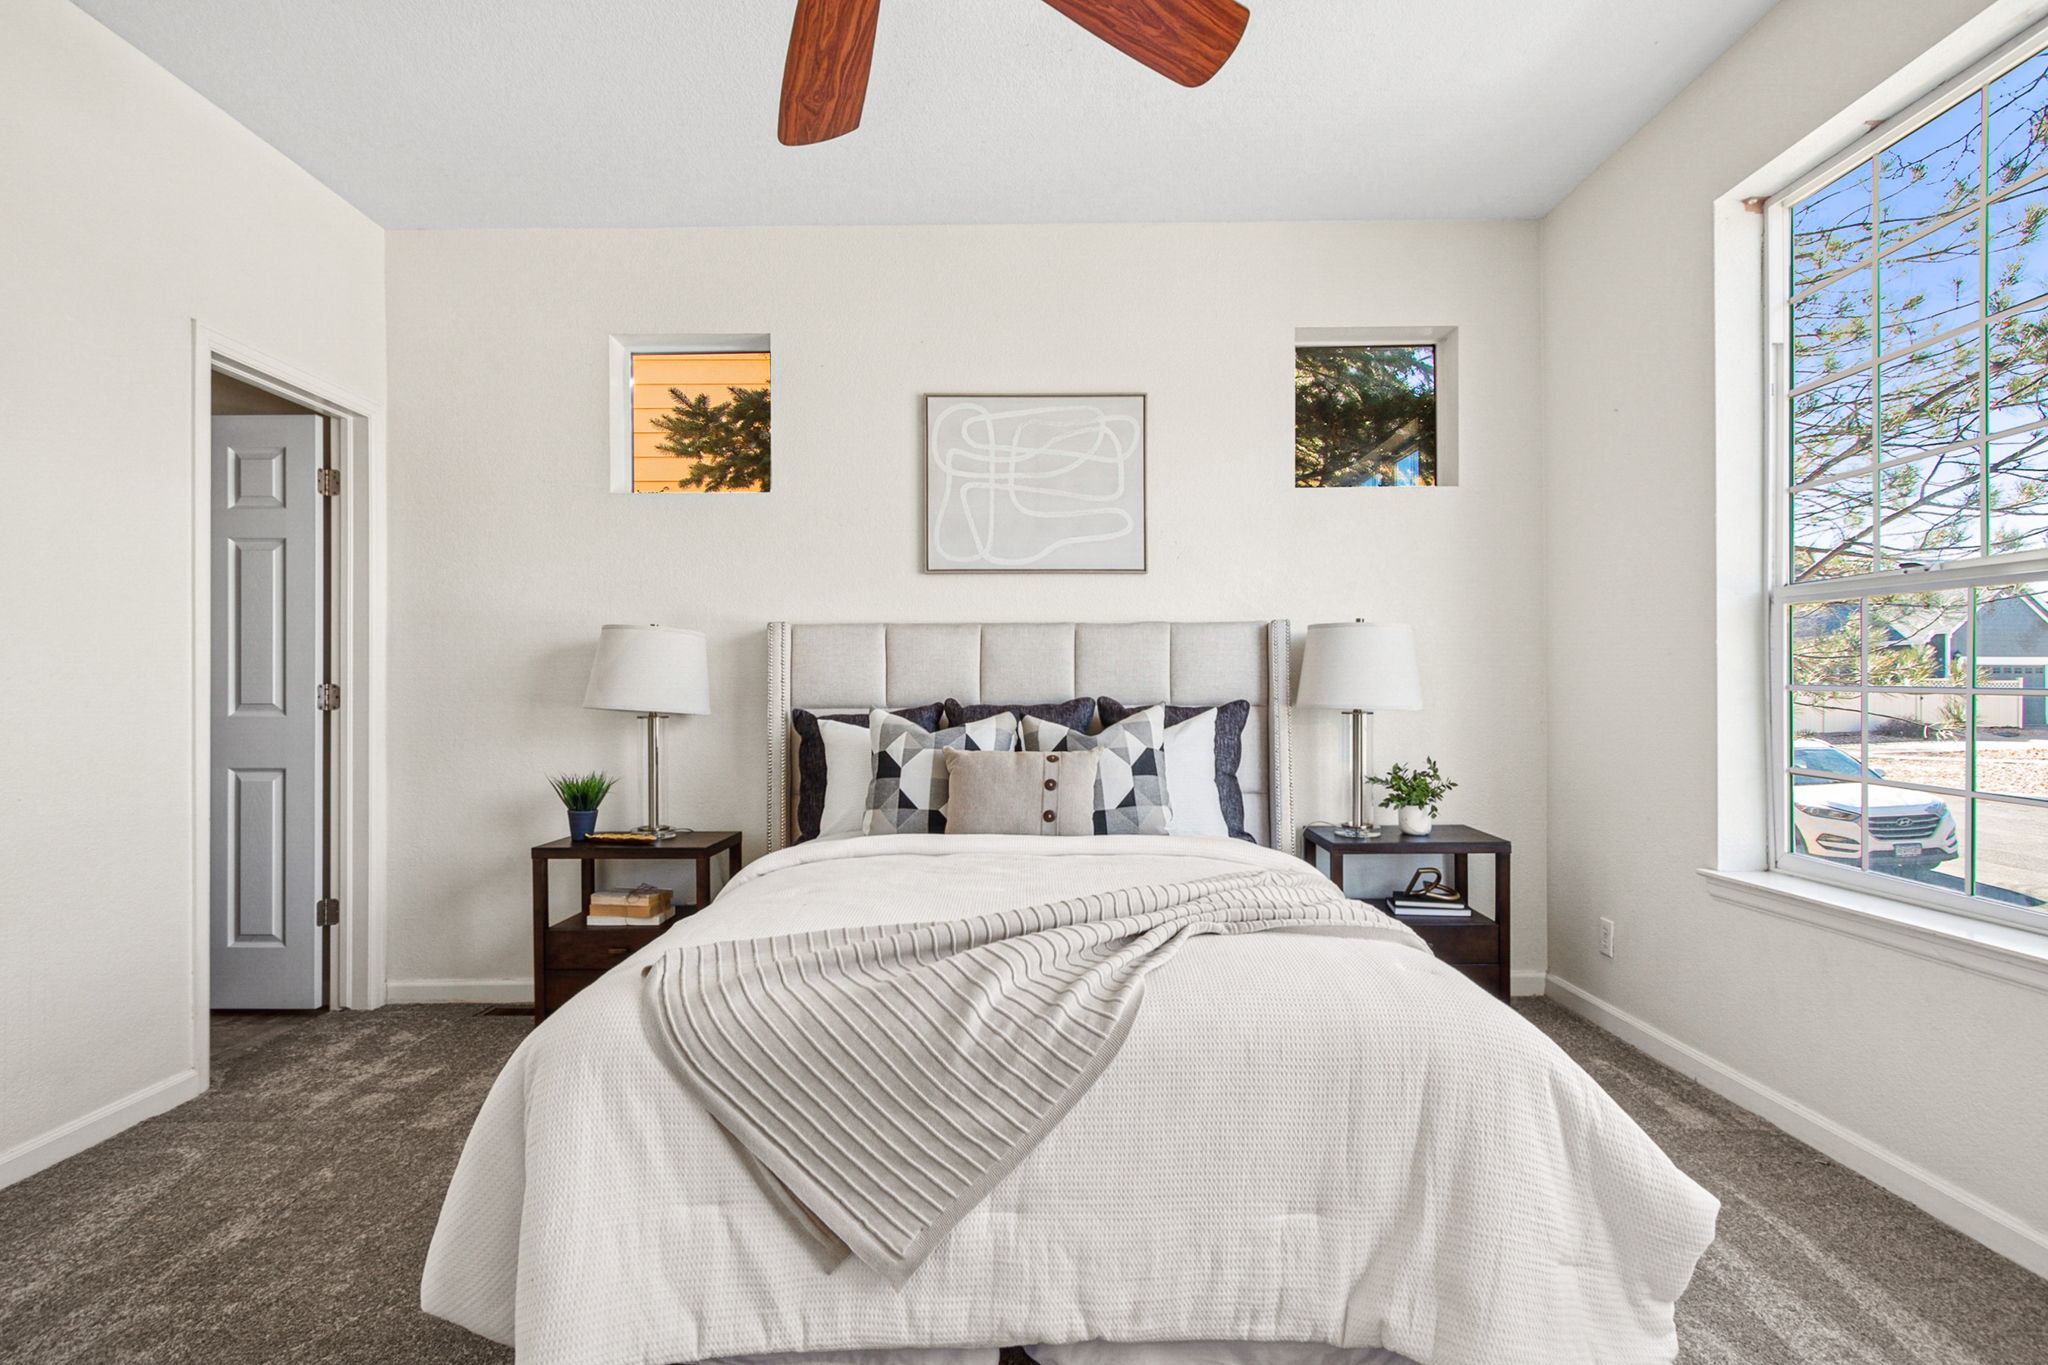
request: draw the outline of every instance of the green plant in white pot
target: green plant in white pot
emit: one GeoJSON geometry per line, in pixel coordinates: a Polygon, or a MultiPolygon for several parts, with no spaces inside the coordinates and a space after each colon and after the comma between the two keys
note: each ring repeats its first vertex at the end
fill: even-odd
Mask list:
{"type": "Polygon", "coordinates": [[[1410,836],[1426,836],[1431,832],[1443,798],[1459,784],[1444,779],[1435,760],[1429,757],[1422,766],[1410,768],[1398,763],[1392,765],[1387,774],[1372,780],[1386,789],[1390,803],[1398,807],[1398,820],[1401,831],[1410,836]]]}

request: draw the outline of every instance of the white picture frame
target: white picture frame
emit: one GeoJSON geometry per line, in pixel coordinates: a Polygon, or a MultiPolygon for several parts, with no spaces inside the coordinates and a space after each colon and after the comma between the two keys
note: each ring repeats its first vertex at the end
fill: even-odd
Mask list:
{"type": "Polygon", "coordinates": [[[1147,566],[1146,476],[1146,397],[1142,394],[980,395],[932,394],[925,399],[925,571],[935,573],[1145,573],[1147,566]]]}

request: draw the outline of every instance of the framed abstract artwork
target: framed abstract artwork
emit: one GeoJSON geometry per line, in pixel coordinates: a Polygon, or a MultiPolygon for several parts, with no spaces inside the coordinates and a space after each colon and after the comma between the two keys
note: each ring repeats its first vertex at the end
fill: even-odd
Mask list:
{"type": "Polygon", "coordinates": [[[926,404],[925,570],[929,572],[1144,572],[1146,568],[1145,395],[927,395],[926,404]]]}

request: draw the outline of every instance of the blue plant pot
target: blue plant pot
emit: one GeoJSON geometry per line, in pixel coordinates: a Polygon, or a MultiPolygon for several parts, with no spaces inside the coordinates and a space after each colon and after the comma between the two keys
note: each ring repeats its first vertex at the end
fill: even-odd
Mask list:
{"type": "Polygon", "coordinates": [[[567,810],[572,842],[584,842],[595,829],[598,816],[598,812],[594,810],[588,811],[567,810]]]}

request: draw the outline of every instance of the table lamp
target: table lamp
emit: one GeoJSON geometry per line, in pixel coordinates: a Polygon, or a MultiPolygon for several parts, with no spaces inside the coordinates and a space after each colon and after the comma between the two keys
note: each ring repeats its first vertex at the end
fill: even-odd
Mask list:
{"type": "Polygon", "coordinates": [[[661,719],[674,714],[709,714],[707,650],[704,634],[684,628],[614,624],[602,628],[583,703],[586,708],[631,712],[640,715],[646,723],[647,759],[646,796],[647,821],[638,830],[659,839],[683,831],[663,825],[659,812],[661,719]]]}
{"type": "Polygon", "coordinates": [[[1371,719],[1376,710],[1420,710],[1421,695],[1412,629],[1409,625],[1372,623],[1360,620],[1349,623],[1327,623],[1310,625],[1294,699],[1297,706],[1346,711],[1351,717],[1353,798],[1350,824],[1338,826],[1338,833],[1355,838],[1379,838],[1379,830],[1372,818],[1378,802],[1367,799],[1371,773],[1371,719]]]}

